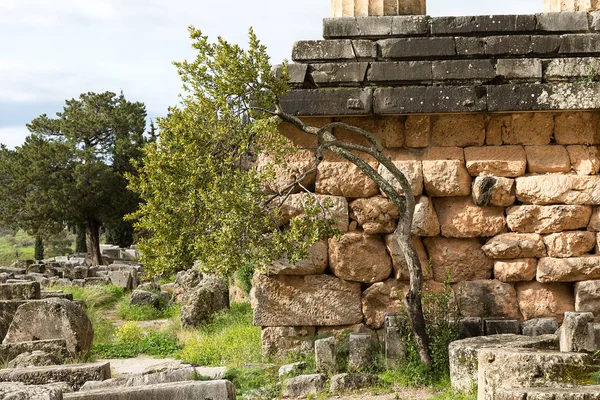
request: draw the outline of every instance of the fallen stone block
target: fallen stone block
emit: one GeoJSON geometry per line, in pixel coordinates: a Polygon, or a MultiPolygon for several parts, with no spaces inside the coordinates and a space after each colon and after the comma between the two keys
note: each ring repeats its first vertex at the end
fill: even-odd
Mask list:
{"type": "Polygon", "coordinates": [[[24,342],[19,342],[0,345],[0,361],[6,363],[12,360],[22,353],[30,353],[36,351],[41,351],[55,355],[63,359],[67,358],[69,355],[67,349],[67,344],[65,339],[53,339],[49,340],[43,340],[24,342]]]}
{"type": "Polygon", "coordinates": [[[35,300],[41,298],[40,291],[40,282],[29,282],[27,283],[14,283],[0,284],[0,300],[35,300]]]}
{"type": "Polygon", "coordinates": [[[303,375],[284,381],[283,397],[300,397],[312,394],[317,394],[324,391],[327,380],[326,374],[314,374],[310,375],[303,375]]]}
{"type": "Polygon", "coordinates": [[[11,323],[18,308],[28,302],[21,300],[7,300],[3,301],[0,301],[0,338],[4,339],[11,323]]]}
{"type": "Polygon", "coordinates": [[[69,384],[75,390],[79,390],[86,381],[102,381],[111,377],[110,363],[95,363],[93,364],[81,364],[26,368],[8,369],[0,370],[0,382],[20,382],[31,385],[41,385],[49,383],[62,382],[69,384]]]}
{"type": "Polygon", "coordinates": [[[55,291],[52,291],[42,290],[40,294],[41,294],[41,299],[54,298],[62,298],[68,300],[73,301],[73,295],[70,293],[65,293],[59,290],[55,291]]]}
{"type": "Polygon", "coordinates": [[[574,400],[579,400],[583,399],[588,400],[600,400],[600,386],[594,385],[587,386],[583,386],[563,388],[545,388],[541,387],[537,388],[529,388],[507,389],[498,390],[495,394],[495,400],[574,400]]]}
{"type": "Polygon", "coordinates": [[[522,329],[523,335],[527,336],[534,337],[551,334],[555,334],[559,328],[558,320],[555,318],[549,317],[551,318],[539,318],[526,321],[522,323],[522,329]]]}
{"type": "Polygon", "coordinates": [[[572,352],[588,352],[593,353],[595,350],[595,337],[590,334],[589,324],[593,323],[594,319],[594,314],[590,312],[579,313],[575,312],[566,312],[563,323],[558,333],[559,337],[560,351],[565,353],[572,352]]]}
{"type": "Polygon", "coordinates": [[[126,290],[134,289],[133,285],[134,281],[131,271],[125,270],[117,270],[108,272],[108,277],[113,285],[126,290]]]}
{"type": "Polygon", "coordinates": [[[63,393],[71,392],[71,388],[59,384],[39,385],[28,385],[18,382],[5,382],[0,384],[0,399],[15,400],[63,400],[63,393]]]}
{"type": "Polygon", "coordinates": [[[333,376],[331,379],[330,393],[338,393],[352,391],[371,387],[377,384],[379,380],[377,375],[357,373],[346,373],[333,376]]]}
{"type": "Polygon", "coordinates": [[[485,319],[485,334],[489,336],[490,335],[505,334],[520,334],[519,324],[518,320],[512,319],[485,319]]]}

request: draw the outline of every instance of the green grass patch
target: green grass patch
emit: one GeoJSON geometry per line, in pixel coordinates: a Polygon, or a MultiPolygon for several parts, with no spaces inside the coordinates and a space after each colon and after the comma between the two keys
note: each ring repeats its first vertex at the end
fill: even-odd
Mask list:
{"type": "Polygon", "coordinates": [[[280,388],[278,384],[278,372],[276,368],[229,368],[223,378],[230,381],[234,384],[238,398],[244,399],[249,398],[272,399],[280,397],[280,388]]]}
{"type": "Polygon", "coordinates": [[[0,235],[0,265],[7,266],[17,259],[34,259],[34,246],[35,242],[34,238],[24,232],[20,231],[15,234],[7,233],[0,235]]]}
{"type": "Polygon", "coordinates": [[[72,294],[74,299],[84,301],[88,309],[107,309],[112,307],[124,298],[125,294],[124,289],[111,285],[100,285],[98,286],[79,287],[77,286],[53,286],[52,290],[62,290],[63,292],[72,294]]]}
{"type": "Polygon", "coordinates": [[[194,330],[184,330],[180,332],[185,347],[177,354],[179,359],[208,366],[221,366],[240,367],[249,363],[259,363],[263,361],[261,350],[261,329],[252,325],[252,310],[249,303],[232,303],[230,312],[217,314],[210,322],[203,326],[194,330]]]}
{"type": "Polygon", "coordinates": [[[161,303],[158,309],[150,305],[129,305],[130,300],[128,296],[120,301],[117,311],[117,315],[121,318],[127,321],[145,321],[161,319],[169,319],[178,316],[180,310],[179,305],[175,303],[167,304],[166,301],[161,303]]]}
{"type": "Polygon", "coordinates": [[[177,337],[173,333],[162,331],[152,331],[146,332],[134,322],[128,323],[114,331],[113,341],[103,342],[96,342],[92,349],[93,356],[97,358],[132,358],[142,354],[164,358],[173,356],[182,348],[177,337]]]}

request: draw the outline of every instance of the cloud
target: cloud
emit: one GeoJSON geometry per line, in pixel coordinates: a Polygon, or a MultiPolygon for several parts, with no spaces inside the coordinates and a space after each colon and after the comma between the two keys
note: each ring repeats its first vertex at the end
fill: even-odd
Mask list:
{"type": "Polygon", "coordinates": [[[28,129],[24,126],[11,126],[7,127],[0,127],[0,143],[5,145],[10,148],[13,148],[22,144],[29,133],[28,129]]]}

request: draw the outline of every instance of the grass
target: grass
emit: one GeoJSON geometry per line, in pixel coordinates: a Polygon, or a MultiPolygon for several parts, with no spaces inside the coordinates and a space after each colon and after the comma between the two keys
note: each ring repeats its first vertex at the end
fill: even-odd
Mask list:
{"type": "Polygon", "coordinates": [[[121,318],[127,321],[143,321],[163,319],[173,318],[174,317],[179,316],[180,307],[175,303],[167,304],[164,301],[158,309],[150,305],[129,305],[130,300],[128,296],[121,300],[117,309],[117,315],[121,318]]]}
{"type": "Polygon", "coordinates": [[[33,259],[34,255],[34,246],[35,242],[34,238],[21,231],[20,231],[15,234],[5,233],[0,235],[0,265],[7,266],[17,259],[33,259]]]}
{"type": "Polygon", "coordinates": [[[132,358],[142,354],[164,358],[174,356],[176,352],[180,350],[181,346],[177,338],[174,334],[163,331],[146,331],[134,322],[130,322],[115,330],[113,341],[107,342],[95,343],[92,351],[94,356],[98,358],[132,358]]]}

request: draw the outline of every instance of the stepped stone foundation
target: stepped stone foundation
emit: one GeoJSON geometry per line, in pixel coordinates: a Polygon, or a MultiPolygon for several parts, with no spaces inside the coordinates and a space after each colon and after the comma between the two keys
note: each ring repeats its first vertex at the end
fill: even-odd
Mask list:
{"type": "MultiPolygon", "coordinates": [[[[418,204],[413,227],[414,241],[423,265],[432,264],[425,274],[431,290],[436,290],[449,274],[466,317],[505,318],[519,321],[548,317],[563,321],[564,313],[582,309],[600,318],[600,291],[594,290],[600,277],[600,66],[600,19],[597,1],[546,1],[547,11],[562,11],[545,14],[432,18],[421,15],[404,15],[396,10],[373,13],[376,1],[333,1],[333,18],[324,20],[324,40],[295,42],[289,71],[293,90],[281,101],[283,109],[317,128],[336,120],[364,128],[384,144],[385,152],[410,181],[418,204]]],[[[398,293],[406,287],[407,276],[404,259],[390,238],[399,221],[397,211],[372,182],[353,165],[327,151],[317,169],[303,185],[335,205],[332,212],[343,235],[330,241],[319,268],[273,268],[268,276],[256,276],[253,297],[256,324],[268,329],[290,327],[362,331],[383,329],[385,313],[399,311],[398,293]]],[[[317,146],[316,139],[282,122],[280,132],[301,149],[312,150],[317,146]]],[[[278,182],[288,182],[289,177],[310,169],[305,152],[289,160],[290,173],[279,171],[278,182]]],[[[332,130],[337,138],[365,145],[363,139],[341,129],[332,130]]],[[[387,170],[365,156],[364,160],[386,177],[387,170]]],[[[290,218],[302,212],[296,208],[290,218]]]]}

